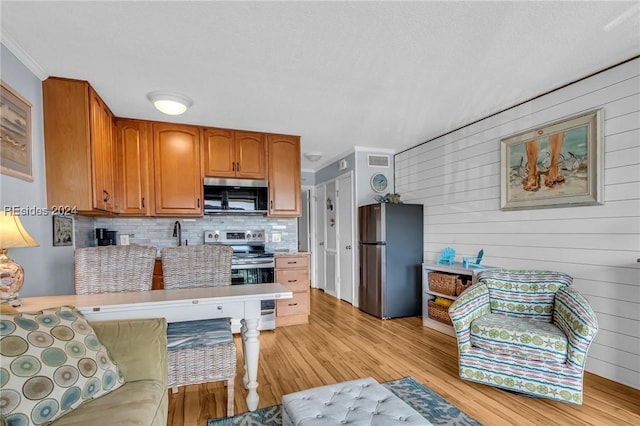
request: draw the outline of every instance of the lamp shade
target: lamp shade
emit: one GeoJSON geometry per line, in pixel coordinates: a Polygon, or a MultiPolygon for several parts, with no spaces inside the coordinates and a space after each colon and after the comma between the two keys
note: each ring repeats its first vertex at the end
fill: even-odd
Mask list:
{"type": "Polygon", "coordinates": [[[22,225],[19,217],[10,212],[5,211],[0,216],[0,302],[8,302],[14,304],[18,299],[19,292],[24,282],[24,272],[22,267],[17,263],[7,256],[7,248],[34,247],[40,246],[29,234],[22,225]]]}
{"type": "Polygon", "coordinates": [[[27,247],[37,247],[39,245],[29,234],[24,228],[18,216],[15,215],[11,212],[3,212],[0,216],[0,249],[27,247]]]}

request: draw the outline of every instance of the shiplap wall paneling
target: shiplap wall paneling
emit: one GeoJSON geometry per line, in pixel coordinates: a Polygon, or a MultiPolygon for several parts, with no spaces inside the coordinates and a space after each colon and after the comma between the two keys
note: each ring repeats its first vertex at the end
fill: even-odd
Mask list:
{"type": "Polygon", "coordinates": [[[424,260],[435,260],[444,246],[454,246],[458,256],[473,256],[484,247],[486,264],[510,268],[548,269],[566,272],[574,277],[574,286],[588,298],[597,313],[600,331],[589,352],[586,370],[636,388],[640,388],[640,265],[635,260],[640,257],[640,60],[635,59],[465,127],[399,154],[395,158],[395,189],[406,203],[424,203],[424,260]],[[604,205],[506,211],[500,210],[500,140],[528,129],[599,108],[604,109],[604,205]]]}

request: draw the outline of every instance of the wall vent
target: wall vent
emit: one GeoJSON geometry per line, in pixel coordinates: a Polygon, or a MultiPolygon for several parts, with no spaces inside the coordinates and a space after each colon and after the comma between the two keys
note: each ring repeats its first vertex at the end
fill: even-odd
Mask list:
{"type": "Polygon", "coordinates": [[[390,161],[390,156],[386,155],[378,155],[368,154],[368,166],[371,167],[389,167],[390,161]]]}

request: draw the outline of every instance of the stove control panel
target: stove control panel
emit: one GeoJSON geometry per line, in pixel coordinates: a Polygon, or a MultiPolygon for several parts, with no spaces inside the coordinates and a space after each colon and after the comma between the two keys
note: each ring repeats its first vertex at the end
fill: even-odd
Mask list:
{"type": "Polygon", "coordinates": [[[266,243],[266,234],[264,230],[261,230],[229,230],[221,231],[217,230],[207,231],[204,232],[204,244],[221,243],[231,244],[236,243],[266,243]]]}

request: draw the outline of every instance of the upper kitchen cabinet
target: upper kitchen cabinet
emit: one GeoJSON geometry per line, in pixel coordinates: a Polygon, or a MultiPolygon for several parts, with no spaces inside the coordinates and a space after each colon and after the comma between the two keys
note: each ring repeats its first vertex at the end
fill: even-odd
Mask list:
{"type": "Polygon", "coordinates": [[[149,216],[154,214],[153,159],[153,147],[151,141],[151,123],[147,121],[115,118],[116,136],[115,140],[116,150],[116,176],[115,180],[116,194],[116,212],[129,216],[149,216]]]}
{"type": "Polygon", "coordinates": [[[43,82],[43,101],[47,190],[47,203],[50,208],[76,209],[79,213],[92,214],[103,214],[114,211],[114,177],[113,114],[87,81],[51,77],[43,82]]]}
{"type": "Polygon", "coordinates": [[[153,124],[154,175],[155,183],[155,215],[160,216],[202,216],[203,212],[202,193],[203,189],[200,152],[201,134],[201,128],[193,126],[159,122],[153,124]]]}
{"type": "Polygon", "coordinates": [[[301,187],[300,140],[299,136],[281,135],[268,134],[267,137],[269,201],[269,208],[268,217],[299,217],[301,213],[301,187]]]}
{"type": "Polygon", "coordinates": [[[265,149],[264,134],[255,132],[236,131],[227,129],[207,128],[204,131],[204,174],[208,177],[226,177],[256,179],[265,179],[265,149]]]}

